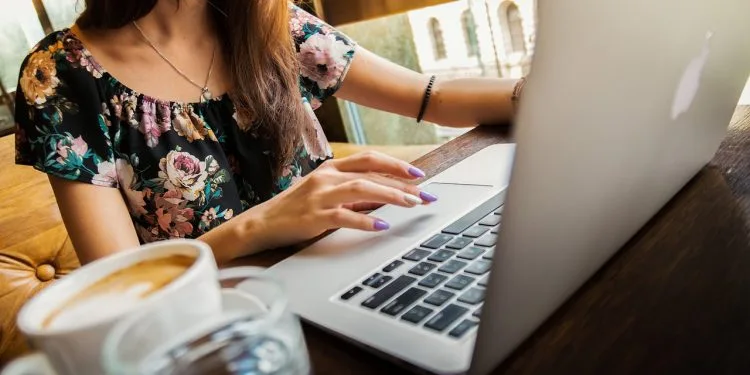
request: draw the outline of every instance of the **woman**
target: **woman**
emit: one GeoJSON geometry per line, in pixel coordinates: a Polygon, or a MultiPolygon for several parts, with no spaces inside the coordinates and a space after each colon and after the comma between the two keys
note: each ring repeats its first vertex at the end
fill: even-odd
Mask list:
{"type": "Polygon", "coordinates": [[[357,211],[380,203],[411,207],[438,199],[403,180],[423,178],[424,174],[409,164],[381,154],[366,153],[332,161],[330,148],[312,110],[332,95],[370,107],[453,126],[508,122],[512,115],[511,99],[516,80],[484,79],[435,80],[387,62],[360,47],[322,21],[283,0],[86,0],[86,8],[74,26],[43,38],[23,63],[17,93],[17,162],[48,173],[65,224],[82,264],[143,242],[182,237],[202,239],[213,247],[218,262],[310,239],[330,229],[343,227],[371,231],[387,230],[389,224],[357,211]]]}

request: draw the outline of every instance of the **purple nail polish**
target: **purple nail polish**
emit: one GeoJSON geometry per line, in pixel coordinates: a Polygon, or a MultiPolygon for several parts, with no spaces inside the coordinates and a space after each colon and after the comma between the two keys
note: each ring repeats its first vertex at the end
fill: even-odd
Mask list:
{"type": "Polygon", "coordinates": [[[374,221],[374,228],[379,231],[381,231],[388,230],[390,227],[390,225],[386,222],[382,220],[378,219],[374,221]]]}
{"type": "Polygon", "coordinates": [[[438,200],[438,197],[428,192],[424,191],[421,191],[419,195],[422,200],[429,202],[434,202],[438,200]]]}
{"type": "Polygon", "coordinates": [[[408,173],[412,176],[417,178],[421,178],[425,177],[425,173],[421,170],[415,167],[410,167],[408,171],[408,173]]]}

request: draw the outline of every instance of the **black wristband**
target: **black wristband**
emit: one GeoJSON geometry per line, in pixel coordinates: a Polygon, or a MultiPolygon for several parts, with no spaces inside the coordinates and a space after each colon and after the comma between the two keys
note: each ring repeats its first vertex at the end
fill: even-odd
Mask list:
{"type": "Polygon", "coordinates": [[[417,119],[417,123],[421,123],[423,119],[428,104],[432,93],[432,88],[436,79],[436,75],[432,75],[425,91],[422,102],[417,119]]]}

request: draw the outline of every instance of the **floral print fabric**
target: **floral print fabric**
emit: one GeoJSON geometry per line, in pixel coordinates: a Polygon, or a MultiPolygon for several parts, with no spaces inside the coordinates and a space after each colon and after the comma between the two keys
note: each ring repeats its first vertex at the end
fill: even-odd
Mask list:
{"type": "Polygon", "coordinates": [[[66,29],[48,35],[34,48],[22,65],[17,94],[16,119],[16,162],[61,178],[119,189],[126,203],[141,242],[172,238],[195,238],[257,204],[286,189],[325,160],[332,157],[331,150],[313,111],[340,87],[355,52],[354,42],[322,21],[290,4],[290,27],[300,64],[300,98],[312,119],[311,124],[302,134],[303,145],[280,179],[272,181],[266,146],[263,141],[238,128],[233,104],[226,94],[201,103],[183,103],[160,100],[132,90],[121,83],[101,66],[70,30],[66,29]]]}

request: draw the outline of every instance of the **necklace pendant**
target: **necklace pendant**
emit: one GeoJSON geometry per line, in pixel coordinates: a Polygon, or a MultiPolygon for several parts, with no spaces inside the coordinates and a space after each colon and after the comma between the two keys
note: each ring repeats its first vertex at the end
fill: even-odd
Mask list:
{"type": "Polygon", "coordinates": [[[209,101],[213,98],[212,94],[207,87],[204,87],[201,94],[203,102],[204,101],[209,101]]]}

